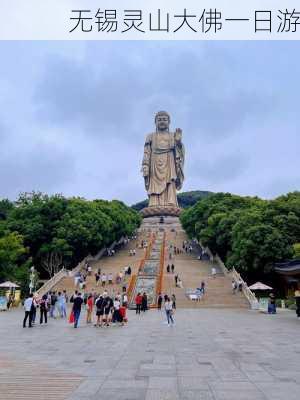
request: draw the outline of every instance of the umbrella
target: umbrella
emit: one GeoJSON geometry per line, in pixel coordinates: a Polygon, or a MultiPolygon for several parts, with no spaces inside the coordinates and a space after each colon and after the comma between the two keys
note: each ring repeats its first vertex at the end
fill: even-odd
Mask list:
{"type": "Polygon", "coordinates": [[[8,281],[5,282],[0,284],[0,287],[5,288],[18,288],[20,287],[16,284],[12,282],[8,281]]]}
{"type": "Polygon", "coordinates": [[[252,290],[272,290],[273,288],[264,284],[260,282],[256,282],[256,283],[250,286],[249,289],[252,290]]]}

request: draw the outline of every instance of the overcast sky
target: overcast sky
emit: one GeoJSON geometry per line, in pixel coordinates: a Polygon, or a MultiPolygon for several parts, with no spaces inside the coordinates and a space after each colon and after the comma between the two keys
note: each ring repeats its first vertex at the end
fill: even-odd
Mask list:
{"type": "Polygon", "coordinates": [[[171,128],[180,127],[183,131],[183,139],[186,149],[185,180],[182,191],[195,190],[226,191],[243,195],[256,195],[269,198],[299,189],[300,151],[299,118],[300,113],[299,44],[289,42],[72,42],[1,42],[0,47],[1,56],[0,69],[0,197],[16,199],[20,192],[36,190],[51,194],[57,193],[88,198],[121,199],[129,205],[145,198],[145,191],[140,169],[145,136],[154,129],[154,114],[161,109],[171,113],[171,128]]]}

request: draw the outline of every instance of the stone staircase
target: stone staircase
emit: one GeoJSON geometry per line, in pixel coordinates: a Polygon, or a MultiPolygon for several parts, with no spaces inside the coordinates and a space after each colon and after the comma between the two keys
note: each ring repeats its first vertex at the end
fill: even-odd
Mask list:
{"type": "MultiPolygon", "coordinates": [[[[106,281],[105,289],[111,294],[121,292],[123,286],[129,286],[130,281],[130,277],[124,277],[123,282],[116,284],[115,279],[117,273],[124,270],[124,267],[130,266],[132,271],[131,277],[135,274],[136,274],[141,260],[145,253],[145,249],[140,248],[139,245],[142,240],[148,240],[148,235],[139,235],[136,240],[131,241],[121,249],[116,251],[115,256],[106,256],[97,261],[89,262],[92,268],[92,272],[91,276],[87,276],[86,285],[84,292],[89,293],[96,291],[97,292],[101,292],[103,291],[100,280],[97,288],[94,273],[101,267],[101,273],[105,272],[106,274],[113,273],[113,284],[109,284],[106,281]],[[136,249],[136,256],[129,256],[129,250],[136,249]]],[[[74,277],[66,276],[56,285],[51,289],[58,291],[66,290],[69,295],[73,294],[75,289],[74,281],[74,277]]]]}
{"type": "MultiPolygon", "coordinates": [[[[197,259],[198,253],[194,251],[191,253],[186,253],[175,255],[170,261],[168,253],[166,254],[163,281],[164,292],[170,295],[174,293],[177,300],[177,307],[182,308],[197,308],[204,307],[227,308],[249,308],[249,304],[242,293],[232,294],[231,283],[231,275],[225,276],[221,270],[217,265],[213,265],[210,261],[201,261],[197,259]],[[185,294],[187,289],[195,289],[200,286],[203,280],[206,285],[206,293],[201,301],[191,301],[185,294]],[[175,287],[175,281],[174,277],[177,272],[183,284],[183,288],[179,288],[175,287]],[[175,267],[174,274],[166,272],[166,266],[173,263],[175,267]],[[212,265],[216,268],[217,272],[215,278],[212,277],[211,272],[212,265]]],[[[167,235],[167,247],[172,244],[181,249],[183,241],[188,240],[187,236],[184,231],[174,233],[169,231],[167,235]]]]}
{"type": "MultiPolygon", "coordinates": [[[[181,229],[177,229],[174,233],[172,226],[168,227],[160,225],[160,230],[164,228],[166,235],[166,248],[162,281],[162,293],[170,295],[175,294],[178,308],[200,308],[204,307],[221,308],[249,308],[249,304],[242,293],[232,294],[231,283],[231,274],[225,276],[221,270],[216,265],[217,273],[215,279],[211,275],[211,269],[213,265],[210,261],[197,260],[198,252],[186,253],[175,255],[170,261],[168,248],[170,244],[174,245],[179,248],[182,248],[182,242],[188,239],[186,233],[181,229]],[[200,286],[203,279],[206,284],[206,292],[204,298],[200,301],[191,301],[186,295],[186,289],[195,289],[200,286]],[[176,288],[174,277],[177,272],[183,284],[183,288],[176,288]],[[165,272],[167,263],[175,265],[175,274],[165,272]]],[[[138,247],[142,240],[146,240],[149,244],[152,231],[141,229],[136,240],[131,241],[121,249],[117,251],[114,256],[108,257],[104,257],[97,261],[90,263],[93,270],[91,276],[87,277],[85,293],[95,292],[102,292],[101,281],[97,288],[94,275],[98,268],[107,274],[112,273],[114,278],[113,284],[109,285],[106,283],[106,290],[112,295],[122,291],[123,286],[129,287],[133,275],[137,276],[140,264],[145,255],[145,250],[138,247]],[[130,264],[132,271],[131,277],[126,277],[122,283],[117,285],[115,282],[115,275],[130,264]],[[136,256],[130,256],[128,252],[132,249],[136,249],[136,256]]],[[[66,290],[70,296],[75,290],[74,281],[74,277],[66,276],[52,289],[58,291],[66,290]]]]}

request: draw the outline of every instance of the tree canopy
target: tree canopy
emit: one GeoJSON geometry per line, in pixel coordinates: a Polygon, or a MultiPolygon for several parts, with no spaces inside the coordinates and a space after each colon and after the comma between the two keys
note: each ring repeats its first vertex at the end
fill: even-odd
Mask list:
{"type": "Polygon", "coordinates": [[[46,278],[56,273],[63,265],[72,268],[87,255],[97,253],[101,248],[110,244],[115,240],[119,240],[122,236],[131,235],[140,223],[140,217],[138,213],[121,202],[116,200],[110,201],[99,200],[89,201],[82,198],[66,198],[60,195],[49,196],[41,193],[25,193],[20,195],[15,203],[5,200],[0,200],[0,280],[22,278],[24,268],[28,272],[29,265],[34,265],[40,275],[46,278]]]}
{"type": "Polygon", "coordinates": [[[181,221],[189,236],[198,238],[204,246],[208,246],[213,253],[218,253],[229,268],[234,266],[246,276],[261,276],[276,262],[280,262],[292,258],[299,249],[300,235],[300,192],[294,192],[271,200],[263,200],[256,197],[243,197],[226,193],[219,193],[200,200],[196,205],[183,211],[181,215],[181,221]]]}

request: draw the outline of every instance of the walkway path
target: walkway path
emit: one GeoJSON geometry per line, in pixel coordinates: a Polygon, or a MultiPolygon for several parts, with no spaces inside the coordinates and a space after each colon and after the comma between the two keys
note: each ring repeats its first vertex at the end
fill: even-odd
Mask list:
{"type": "Polygon", "coordinates": [[[182,310],[176,312],[176,325],[172,328],[164,324],[164,314],[154,309],[139,317],[129,310],[129,324],[125,327],[95,328],[81,323],[77,331],[62,320],[51,320],[47,326],[37,326],[31,329],[23,329],[20,324],[24,313],[20,310],[0,313],[0,400],[30,399],[43,400],[49,399],[70,400],[285,400],[298,400],[300,391],[300,343],[298,336],[300,322],[295,316],[294,312],[286,311],[270,316],[248,310],[216,309],[182,310]]]}
{"type": "MultiPolygon", "coordinates": [[[[211,269],[213,264],[208,261],[201,261],[197,259],[198,254],[194,252],[175,255],[170,261],[168,253],[166,256],[163,285],[164,290],[170,293],[174,293],[177,299],[177,306],[187,308],[211,307],[242,308],[249,308],[249,304],[245,298],[241,293],[232,294],[231,281],[231,276],[225,276],[216,265],[218,273],[214,279],[211,275],[211,269]],[[206,293],[203,299],[199,302],[189,300],[185,295],[186,289],[195,289],[200,286],[203,280],[206,284],[206,293]],[[184,288],[175,288],[174,276],[177,272],[183,283],[184,288]],[[166,264],[175,264],[175,273],[166,273],[166,264]]],[[[188,239],[184,231],[177,233],[169,232],[167,236],[167,244],[172,244],[181,249],[182,249],[182,242],[188,239]]]]}
{"type": "MultiPolygon", "coordinates": [[[[232,295],[231,282],[231,276],[225,276],[219,271],[216,278],[212,278],[211,273],[212,264],[208,261],[201,261],[197,259],[197,254],[193,253],[177,255],[170,261],[168,251],[166,251],[165,258],[165,264],[162,287],[162,292],[170,295],[174,293],[177,299],[177,307],[182,308],[201,308],[205,307],[232,308],[249,308],[249,304],[243,295],[239,293],[232,295]],[[186,289],[195,289],[200,286],[202,279],[206,284],[206,293],[203,299],[199,302],[189,300],[186,296],[186,289]],[[175,263],[175,273],[178,273],[183,283],[184,288],[176,288],[173,274],[167,274],[165,266],[169,263],[175,263]]],[[[150,235],[140,234],[136,241],[132,241],[122,249],[116,252],[115,256],[111,257],[105,257],[92,264],[93,270],[92,276],[87,278],[86,292],[97,291],[101,291],[100,287],[96,288],[94,273],[100,267],[102,272],[112,273],[114,278],[117,273],[126,266],[131,266],[132,270],[132,275],[137,273],[140,262],[144,256],[145,250],[138,247],[142,239],[150,240],[150,235]],[[136,256],[129,256],[129,250],[135,248],[136,250],[136,256]]],[[[176,234],[168,229],[166,245],[172,244],[182,249],[182,240],[188,240],[187,236],[184,231],[180,231],[176,234]]],[[[55,286],[54,290],[61,290],[66,289],[70,296],[74,290],[74,277],[66,277],[55,286]]],[[[114,293],[121,292],[123,284],[106,285],[110,293],[114,293]]],[[[125,285],[129,286],[130,279],[127,277],[125,285]]]]}

